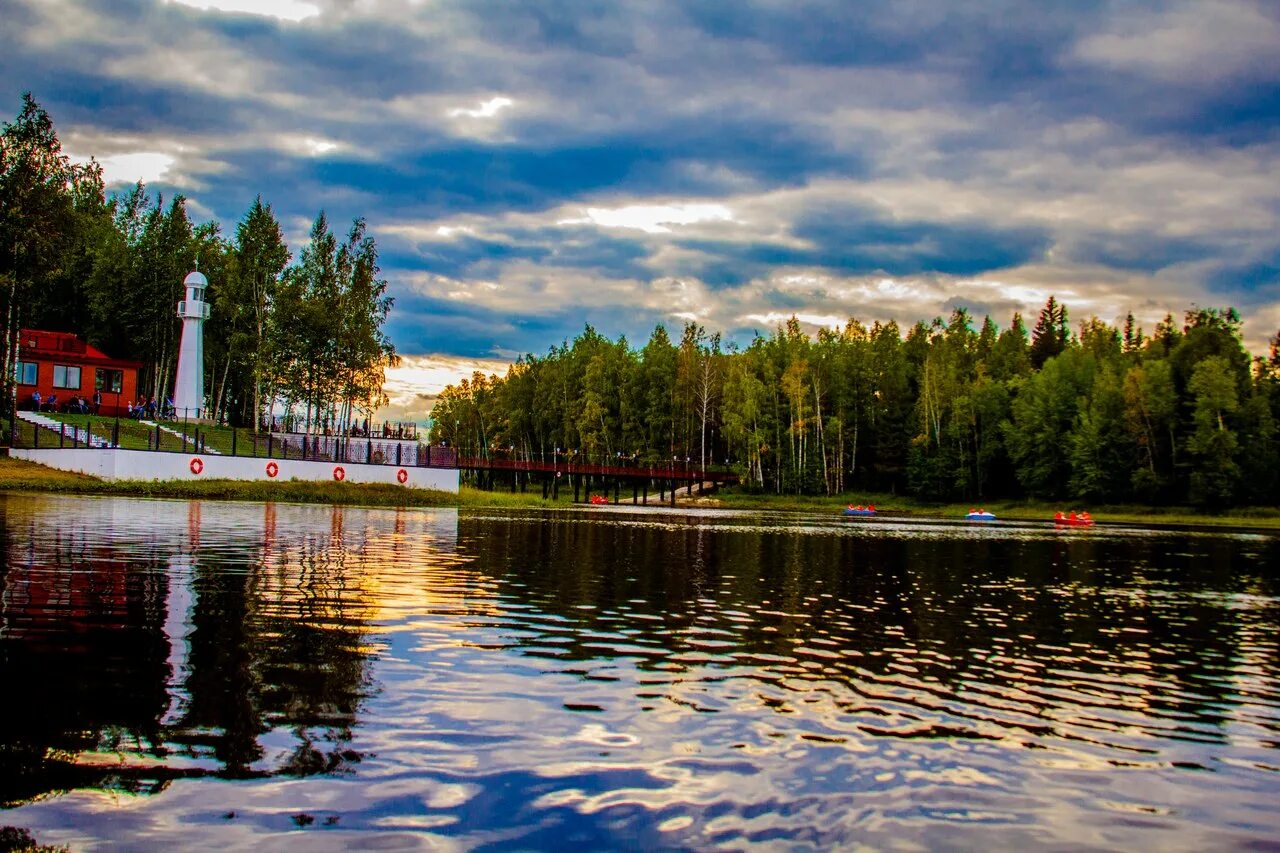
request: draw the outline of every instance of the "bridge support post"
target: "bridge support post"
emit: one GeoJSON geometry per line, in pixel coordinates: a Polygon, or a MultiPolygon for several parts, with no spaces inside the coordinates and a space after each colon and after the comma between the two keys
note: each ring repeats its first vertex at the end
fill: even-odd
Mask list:
{"type": "Polygon", "coordinates": [[[579,490],[581,483],[581,475],[573,478],[571,474],[571,479],[573,479],[574,496],[573,500],[574,504],[579,502],[579,490]]]}
{"type": "Polygon", "coordinates": [[[632,502],[635,506],[638,502],[638,493],[639,485],[636,480],[632,479],[632,502]]]}
{"type": "Polygon", "coordinates": [[[620,488],[620,480],[617,478],[615,478],[614,483],[614,489],[613,502],[616,506],[619,502],[620,488]]]}
{"type": "Polygon", "coordinates": [[[676,483],[674,479],[670,483],[670,506],[674,508],[676,505],[676,483]]]}

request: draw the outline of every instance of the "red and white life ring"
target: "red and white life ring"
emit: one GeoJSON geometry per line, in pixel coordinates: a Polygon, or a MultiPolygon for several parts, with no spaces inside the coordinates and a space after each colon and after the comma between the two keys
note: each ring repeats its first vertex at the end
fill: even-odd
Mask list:
{"type": "Polygon", "coordinates": [[[407,482],[409,476],[407,470],[401,468],[397,473],[397,479],[399,483],[403,484],[407,482]]]}
{"type": "Polygon", "coordinates": [[[279,471],[278,464],[273,461],[269,461],[266,466],[266,473],[268,477],[273,478],[277,476],[279,471]]]}
{"type": "Polygon", "coordinates": [[[194,457],[191,461],[189,465],[190,470],[194,475],[198,475],[202,472],[204,465],[202,461],[199,457],[194,457]]]}
{"type": "Polygon", "coordinates": [[[345,478],[345,469],[341,466],[337,466],[334,468],[333,475],[335,481],[343,481],[345,478]]]}

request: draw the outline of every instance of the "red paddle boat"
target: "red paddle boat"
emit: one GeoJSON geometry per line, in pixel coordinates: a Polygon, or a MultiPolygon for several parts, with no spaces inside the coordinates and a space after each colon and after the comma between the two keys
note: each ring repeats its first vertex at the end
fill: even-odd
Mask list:
{"type": "Polygon", "coordinates": [[[1055,525],[1068,526],[1092,526],[1095,522],[1088,512],[1082,512],[1078,513],[1073,511],[1068,514],[1057,512],[1054,519],[1055,525]]]}

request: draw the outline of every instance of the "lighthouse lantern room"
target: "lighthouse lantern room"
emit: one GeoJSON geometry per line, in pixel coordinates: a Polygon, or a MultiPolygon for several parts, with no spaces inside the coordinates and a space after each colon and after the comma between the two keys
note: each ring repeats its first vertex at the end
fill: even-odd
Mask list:
{"type": "Polygon", "coordinates": [[[209,307],[205,300],[205,292],[208,286],[207,278],[197,270],[187,275],[184,281],[185,298],[177,304],[177,316],[183,321],[173,399],[176,417],[198,419],[204,416],[203,328],[203,322],[209,318],[209,307]]]}

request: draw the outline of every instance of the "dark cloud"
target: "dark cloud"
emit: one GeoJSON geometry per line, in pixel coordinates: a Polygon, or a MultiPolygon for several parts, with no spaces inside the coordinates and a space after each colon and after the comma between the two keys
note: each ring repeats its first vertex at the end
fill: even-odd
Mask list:
{"type": "Polygon", "coordinates": [[[898,222],[878,217],[862,207],[831,206],[807,211],[797,219],[791,233],[806,245],[699,241],[683,241],[685,247],[697,250],[706,261],[689,261],[687,271],[711,284],[736,285],[775,267],[815,267],[835,273],[859,276],[875,274],[898,276],[933,274],[973,276],[1037,260],[1050,244],[1050,237],[1040,229],[1024,228],[997,229],[979,224],[950,224],[918,221],[898,222]]]}
{"type": "MultiPolygon", "coordinates": [[[[296,24],[267,16],[203,11],[165,0],[122,0],[106,9],[73,0],[1,0],[0,91],[16,111],[20,91],[30,88],[79,145],[102,145],[78,155],[160,150],[176,163],[152,188],[185,194],[231,229],[255,195],[263,194],[294,235],[323,208],[335,224],[366,215],[397,299],[391,330],[402,351],[478,355],[543,348],[593,322],[609,335],[641,336],[689,307],[660,306],[630,283],[681,277],[743,316],[793,310],[821,317],[844,308],[837,288],[776,286],[771,279],[799,271],[835,278],[878,276],[929,281],[910,310],[932,315],[961,304],[1005,317],[1034,291],[1070,283],[1080,298],[1148,300],[1170,290],[1257,299],[1275,289],[1280,254],[1280,120],[1280,7],[1251,0],[1176,3],[1163,0],[963,3],[934,0],[616,4],[455,0],[427,5],[316,0],[323,13],[296,24]],[[583,209],[722,203],[733,221],[656,229],[596,227],[583,209]],[[467,284],[513,278],[532,296],[552,292],[570,304],[517,311],[467,284]],[[1019,296],[966,300],[945,282],[1021,271],[1019,296]],[[429,298],[410,285],[427,275],[456,280],[472,300],[429,298]],[[608,290],[633,301],[607,308],[567,294],[566,275],[582,293],[608,290]],[[457,114],[499,95],[507,108],[471,118],[457,114]],[[475,228],[432,237],[438,224],[456,221],[475,228]]],[[[725,315],[726,330],[752,328],[725,315]]]]}
{"type": "Polygon", "coordinates": [[[1208,259],[1226,254],[1223,245],[1195,238],[1170,238],[1144,234],[1104,234],[1087,236],[1067,250],[1072,260],[1085,264],[1102,266],[1125,270],[1135,270],[1153,273],[1173,265],[1208,259]]]}
{"type": "Polygon", "coordinates": [[[1248,261],[1226,263],[1216,269],[1211,278],[1214,288],[1227,294],[1245,297],[1250,302],[1257,302],[1256,298],[1248,299],[1258,293],[1271,300],[1280,296],[1280,248],[1268,255],[1248,261]]]}

